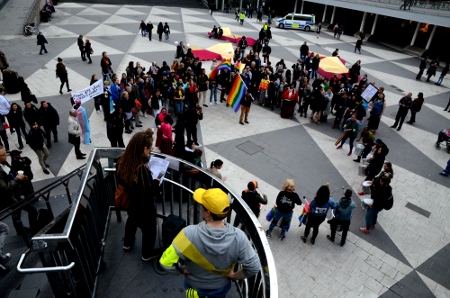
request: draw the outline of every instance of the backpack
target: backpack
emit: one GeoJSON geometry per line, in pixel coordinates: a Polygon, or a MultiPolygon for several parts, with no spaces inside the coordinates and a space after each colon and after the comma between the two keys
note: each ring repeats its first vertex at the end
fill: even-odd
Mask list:
{"type": "Polygon", "coordinates": [[[393,195],[391,195],[388,200],[385,201],[384,206],[383,205],[384,210],[388,210],[392,209],[394,202],[393,195]]]}

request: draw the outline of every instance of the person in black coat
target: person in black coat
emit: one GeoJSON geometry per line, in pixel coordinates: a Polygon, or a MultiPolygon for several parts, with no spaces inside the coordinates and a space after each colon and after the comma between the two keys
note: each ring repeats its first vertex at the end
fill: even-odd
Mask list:
{"type": "Polygon", "coordinates": [[[21,94],[21,100],[25,103],[32,101],[36,103],[37,103],[37,99],[36,98],[31,92],[23,77],[18,77],[17,83],[19,86],[21,94]]]}
{"type": "Polygon", "coordinates": [[[51,134],[53,133],[54,142],[57,143],[58,141],[58,134],[57,127],[59,124],[59,115],[55,108],[49,103],[45,102],[47,101],[42,101],[41,104],[39,111],[40,116],[42,125],[43,125],[46,136],[47,142],[47,147],[51,149],[51,134]]]}
{"type": "Polygon", "coordinates": [[[356,42],[354,51],[356,54],[356,50],[358,50],[360,55],[361,53],[362,40],[361,37],[358,37],[358,40],[356,42]]]}
{"type": "Polygon", "coordinates": [[[191,140],[193,140],[196,146],[200,146],[199,145],[197,141],[197,126],[198,120],[202,120],[203,118],[202,108],[199,106],[195,107],[192,107],[188,109],[185,113],[185,125],[188,143],[191,140]]]}
{"type": "Polygon", "coordinates": [[[45,133],[39,126],[37,122],[36,122],[31,125],[31,128],[28,134],[28,143],[30,147],[34,150],[38,157],[39,162],[44,173],[46,174],[50,174],[50,173],[47,168],[48,166],[46,163],[46,161],[49,156],[49,152],[45,144],[45,133]]]}
{"type": "Polygon", "coordinates": [[[162,23],[163,22],[159,22],[157,29],[157,32],[159,40],[160,42],[162,39],[162,35],[164,32],[164,27],[162,23]]]}
{"type": "Polygon", "coordinates": [[[38,108],[30,102],[28,102],[25,104],[25,108],[23,111],[23,116],[25,120],[28,123],[30,127],[36,122],[39,124],[37,125],[41,125],[41,119],[40,117],[38,108]]]}
{"type": "Polygon", "coordinates": [[[92,64],[91,54],[93,54],[94,53],[92,48],[91,43],[89,39],[86,39],[86,42],[84,48],[85,54],[88,60],[89,60],[88,64],[92,64]]]}
{"type": "Polygon", "coordinates": [[[79,35],[78,39],[77,40],[77,44],[79,48],[82,60],[85,61],[86,61],[86,55],[84,43],[83,39],[83,35],[79,35]]]}
{"type": "Polygon", "coordinates": [[[153,40],[152,39],[152,31],[154,27],[152,23],[149,21],[146,26],[146,31],[147,29],[149,41],[153,40]]]}
{"type": "Polygon", "coordinates": [[[185,149],[184,150],[185,143],[184,132],[185,128],[185,124],[183,114],[176,114],[176,120],[177,118],[176,124],[174,127],[175,136],[173,149],[174,151],[174,156],[181,158],[183,158],[184,153],[185,149]]]}
{"type": "Polygon", "coordinates": [[[108,120],[106,125],[107,127],[107,136],[111,144],[111,147],[125,147],[123,140],[123,132],[125,119],[125,115],[123,113],[121,108],[119,107],[118,109],[111,114],[109,119],[108,120]]]}
{"type": "Polygon", "coordinates": [[[23,150],[23,143],[21,134],[22,132],[25,138],[27,135],[27,133],[25,129],[25,123],[23,117],[22,109],[17,103],[13,103],[12,102],[10,111],[7,116],[9,124],[11,128],[14,128],[17,133],[17,136],[19,144],[19,150],[23,150]]]}
{"type": "Polygon", "coordinates": [[[21,189],[21,193],[26,197],[34,193],[34,189],[32,184],[32,180],[34,176],[31,167],[31,160],[27,157],[21,157],[22,151],[16,150],[12,150],[10,154],[11,158],[11,168],[14,172],[23,171],[25,176],[27,176],[28,180],[20,180],[19,185],[20,183],[21,189]]]}

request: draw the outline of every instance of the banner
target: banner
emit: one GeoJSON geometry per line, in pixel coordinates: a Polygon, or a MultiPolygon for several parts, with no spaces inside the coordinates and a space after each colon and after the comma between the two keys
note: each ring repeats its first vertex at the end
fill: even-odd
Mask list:
{"type": "Polygon", "coordinates": [[[98,80],[97,82],[90,86],[82,90],[74,92],[71,92],[74,101],[79,100],[81,100],[82,105],[83,104],[89,100],[104,93],[103,85],[103,81],[102,80],[98,80]]]}

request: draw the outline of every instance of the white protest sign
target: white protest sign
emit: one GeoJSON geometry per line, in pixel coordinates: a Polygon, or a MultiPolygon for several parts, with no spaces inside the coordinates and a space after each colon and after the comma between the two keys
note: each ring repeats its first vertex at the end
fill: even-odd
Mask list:
{"type": "Polygon", "coordinates": [[[71,94],[73,98],[74,101],[79,100],[80,100],[82,104],[95,97],[100,95],[104,93],[103,86],[103,82],[102,80],[98,80],[97,82],[90,86],[86,88],[79,91],[73,92],[71,94]]]}
{"type": "Polygon", "coordinates": [[[366,88],[362,94],[361,95],[361,96],[367,103],[371,101],[373,97],[377,94],[378,90],[379,89],[374,86],[375,85],[369,84],[366,87],[366,88]]]}

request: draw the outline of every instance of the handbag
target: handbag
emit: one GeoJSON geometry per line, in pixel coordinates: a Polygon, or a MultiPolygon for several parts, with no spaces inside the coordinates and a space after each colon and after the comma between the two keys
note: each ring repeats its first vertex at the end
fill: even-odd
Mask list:
{"type": "Polygon", "coordinates": [[[114,200],[116,208],[120,209],[121,210],[127,210],[129,206],[129,200],[128,195],[123,185],[119,184],[118,187],[115,192],[115,198],[114,200]]]}

